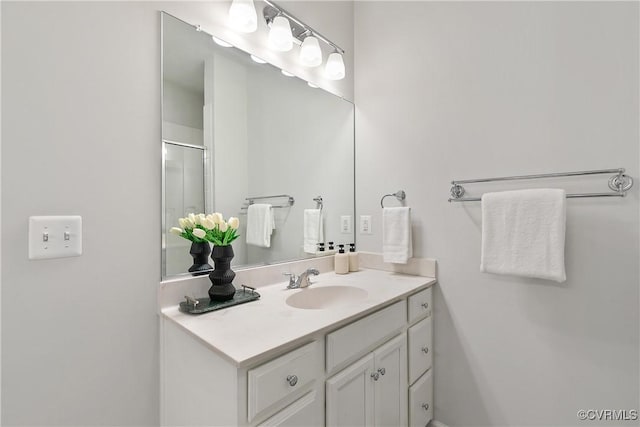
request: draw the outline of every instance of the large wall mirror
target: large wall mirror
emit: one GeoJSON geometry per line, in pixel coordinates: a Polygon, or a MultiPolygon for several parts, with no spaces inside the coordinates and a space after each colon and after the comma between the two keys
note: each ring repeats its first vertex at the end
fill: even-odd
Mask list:
{"type": "Polygon", "coordinates": [[[191,242],[168,232],[171,227],[178,226],[178,219],[189,214],[221,212],[226,218],[231,216],[240,218],[239,237],[233,244],[235,255],[232,266],[238,268],[276,263],[320,255],[304,247],[305,210],[322,208],[324,242],[354,243],[354,107],[352,103],[308,84],[299,78],[286,76],[272,65],[255,63],[245,51],[218,46],[208,34],[166,13],[162,13],[163,235],[163,278],[185,275],[193,260],[189,253],[191,242]],[[268,246],[247,244],[246,231],[248,205],[255,203],[271,204],[275,226],[268,246]],[[343,227],[347,218],[351,221],[350,229],[343,227]]]}

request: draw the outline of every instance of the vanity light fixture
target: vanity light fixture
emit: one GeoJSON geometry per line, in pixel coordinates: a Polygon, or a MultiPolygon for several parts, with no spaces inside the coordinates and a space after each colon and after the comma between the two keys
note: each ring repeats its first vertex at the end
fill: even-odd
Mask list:
{"type": "Polygon", "coordinates": [[[282,68],[281,72],[284,76],[289,77],[294,77],[294,74],[291,73],[283,69],[282,68]]]}
{"type": "Polygon", "coordinates": [[[213,41],[218,45],[224,47],[232,47],[233,45],[225,41],[214,36],[212,36],[213,41]]]}
{"type": "Polygon", "coordinates": [[[342,56],[342,54],[338,52],[334,52],[330,54],[325,67],[325,77],[331,80],[339,80],[345,78],[345,68],[342,56]]]}
{"type": "Polygon", "coordinates": [[[253,61],[260,64],[265,64],[268,62],[261,58],[252,54],[250,56],[253,61]]]}
{"type": "Polygon", "coordinates": [[[229,10],[228,20],[231,27],[240,32],[251,33],[256,31],[257,27],[257,14],[253,0],[233,0],[229,10]]]}
{"type": "Polygon", "coordinates": [[[291,50],[293,46],[293,38],[290,24],[288,19],[284,16],[276,16],[271,23],[271,27],[269,33],[269,46],[275,50],[285,52],[291,50]]]}
{"type": "Polygon", "coordinates": [[[300,62],[304,65],[310,67],[316,67],[322,63],[322,52],[320,48],[319,43],[317,38],[313,36],[307,36],[303,41],[301,46],[300,53],[300,62]]]}
{"type": "Polygon", "coordinates": [[[275,50],[286,51],[291,49],[288,40],[301,46],[299,57],[302,64],[309,67],[317,66],[322,63],[322,52],[319,42],[321,41],[327,45],[333,53],[329,57],[325,70],[325,76],[332,80],[339,80],[345,78],[345,69],[343,59],[344,50],[312,28],[270,0],[263,0],[266,5],[263,10],[263,16],[267,24],[271,29],[269,33],[269,43],[275,50]]]}

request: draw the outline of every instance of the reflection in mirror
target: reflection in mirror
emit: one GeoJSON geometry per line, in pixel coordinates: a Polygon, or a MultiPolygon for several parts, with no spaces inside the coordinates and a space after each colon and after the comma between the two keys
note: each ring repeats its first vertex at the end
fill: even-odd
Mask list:
{"type": "Polygon", "coordinates": [[[320,230],[310,226],[320,204],[315,199],[322,197],[322,241],[348,244],[355,241],[354,229],[341,230],[341,217],[354,218],[354,107],[350,102],[322,90],[311,88],[304,80],[286,76],[278,69],[268,64],[259,64],[251,60],[248,54],[235,48],[225,48],[214,43],[211,36],[176,18],[162,13],[163,150],[163,278],[186,274],[193,261],[189,253],[190,242],[166,231],[178,224],[178,218],[191,214],[221,212],[225,217],[240,217],[239,237],[233,244],[235,255],[232,265],[235,269],[245,266],[261,265],[317,256],[313,237],[320,230]],[[248,214],[254,221],[261,208],[256,204],[270,204],[275,227],[265,245],[246,238],[248,214]]]}

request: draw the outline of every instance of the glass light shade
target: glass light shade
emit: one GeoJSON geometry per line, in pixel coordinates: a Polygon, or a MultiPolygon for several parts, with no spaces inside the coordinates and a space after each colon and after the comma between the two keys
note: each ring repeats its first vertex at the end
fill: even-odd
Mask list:
{"type": "Polygon", "coordinates": [[[229,10],[229,23],[231,27],[238,31],[248,33],[256,31],[257,27],[257,14],[253,0],[233,0],[229,10]]]}
{"type": "Polygon", "coordinates": [[[212,36],[213,41],[218,45],[224,47],[232,47],[233,45],[225,41],[214,36],[212,36]]]}
{"type": "Polygon", "coordinates": [[[273,20],[269,34],[269,44],[274,50],[281,51],[288,51],[292,49],[293,45],[293,39],[290,25],[288,19],[283,16],[277,16],[273,20]]]}
{"type": "Polygon", "coordinates": [[[345,76],[345,68],[342,56],[339,52],[335,52],[329,55],[325,68],[325,77],[331,80],[342,80],[345,76]]]}
{"type": "Polygon", "coordinates": [[[261,58],[252,54],[251,53],[250,58],[255,62],[261,64],[265,64],[268,62],[261,58]]]}
{"type": "Polygon", "coordinates": [[[304,40],[301,46],[300,55],[300,60],[303,65],[310,67],[314,67],[320,65],[322,62],[322,52],[320,48],[319,43],[317,38],[312,36],[307,36],[304,40]]]}

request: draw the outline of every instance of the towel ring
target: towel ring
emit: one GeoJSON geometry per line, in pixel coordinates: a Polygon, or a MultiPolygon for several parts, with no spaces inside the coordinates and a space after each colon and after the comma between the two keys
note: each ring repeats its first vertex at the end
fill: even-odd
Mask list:
{"type": "Polygon", "coordinates": [[[397,198],[398,201],[404,201],[406,197],[406,193],[402,190],[400,190],[395,193],[389,194],[384,195],[382,198],[380,203],[382,208],[384,208],[384,204],[383,203],[385,198],[388,197],[392,196],[397,198]]]}

